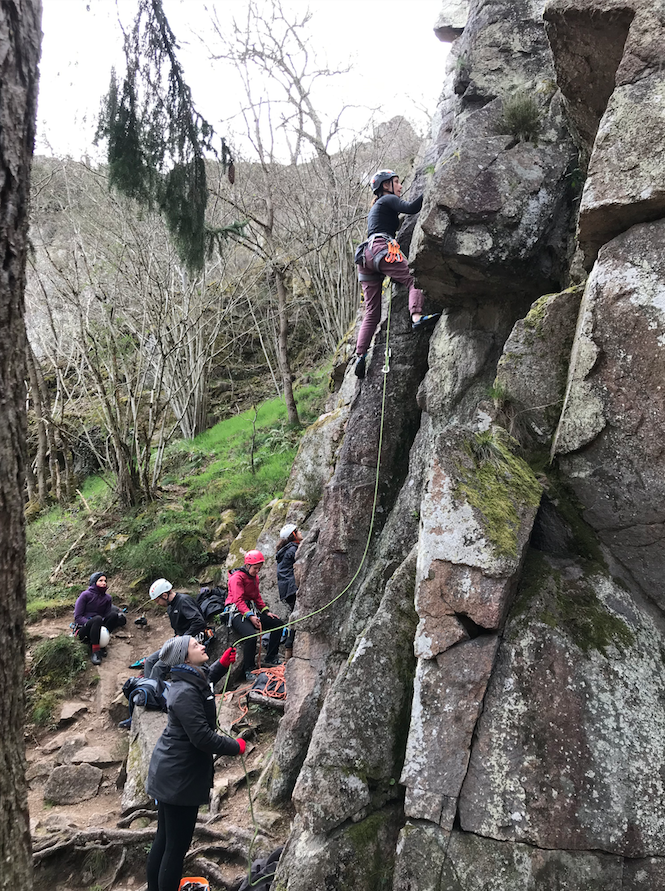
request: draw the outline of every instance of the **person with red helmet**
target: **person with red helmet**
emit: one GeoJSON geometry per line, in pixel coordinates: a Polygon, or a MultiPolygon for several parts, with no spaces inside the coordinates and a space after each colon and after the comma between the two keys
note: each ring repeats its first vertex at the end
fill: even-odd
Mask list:
{"type": "Polygon", "coordinates": [[[414,278],[395,238],[400,222],[400,214],[415,214],[420,211],[423,201],[422,195],[410,203],[401,199],[402,187],[399,177],[393,170],[383,169],[376,172],[371,181],[371,187],[375,197],[368,216],[368,240],[356,251],[356,261],[359,265],[359,275],[365,303],[365,314],[357,337],[355,373],[360,380],[365,376],[366,355],[372,339],[381,318],[381,297],[383,282],[386,276],[408,288],[409,296],[409,309],[413,330],[421,330],[437,321],[441,313],[424,314],[424,295],[422,290],[415,287],[414,278]]]}
{"type": "Polygon", "coordinates": [[[256,549],[246,552],[244,566],[229,573],[228,592],[225,605],[232,607],[232,617],[231,622],[234,629],[241,637],[247,637],[243,644],[243,665],[247,679],[253,679],[252,671],[254,670],[257,640],[257,632],[270,630],[269,643],[266,657],[263,661],[263,665],[275,665],[279,663],[278,652],[283,622],[278,616],[271,612],[261,597],[259,586],[259,573],[265,562],[263,554],[256,549]]]}

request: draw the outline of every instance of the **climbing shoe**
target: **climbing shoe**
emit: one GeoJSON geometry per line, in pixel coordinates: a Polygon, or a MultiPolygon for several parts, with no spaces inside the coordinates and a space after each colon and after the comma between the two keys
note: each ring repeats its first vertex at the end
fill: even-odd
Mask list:
{"type": "Polygon", "coordinates": [[[412,329],[415,331],[434,325],[441,315],[441,313],[434,313],[421,316],[419,320],[412,322],[412,329]]]}
{"type": "Polygon", "coordinates": [[[129,718],[118,723],[118,727],[122,729],[127,729],[128,731],[131,727],[132,720],[133,719],[129,718]]]}
{"type": "Polygon", "coordinates": [[[145,659],[145,657],[135,660],[131,665],[130,663],[129,668],[135,669],[142,668],[144,667],[145,659]]]}
{"type": "Polygon", "coordinates": [[[93,652],[91,655],[91,663],[96,666],[102,665],[101,664],[102,660],[100,654],[97,652],[93,652]]]}
{"type": "Polygon", "coordinates": [[[366,371],[366,356],[362,355],[357,358],[354,369],[354,373],[357,378],[361,380],[364,379],[366,371]]]}
{"type": "Polygon", "coordinates": [[[279,665],[280,663],[279,657],[275,657],[274,659],[270,659],[266,658],[263,659],[263,665],[269,667],[273,667],[279,665]]]}
{"type": "Polygon", "coordinates": [[[134,624],[138,626],[146,626],[148,625],[148,621],[146,617],[145,616],[141,616],[135,620],[134,624]]]}

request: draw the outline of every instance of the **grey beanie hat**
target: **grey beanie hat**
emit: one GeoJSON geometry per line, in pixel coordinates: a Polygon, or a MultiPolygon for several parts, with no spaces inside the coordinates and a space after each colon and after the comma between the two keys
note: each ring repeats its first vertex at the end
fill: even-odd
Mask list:
{"type": "Polygon", "coordinates": [[[185,662],[187,657],[190,640],[192,639],[190,635],[183,635],[171,638],[164,643],[159,654],[159,659],[164,663],[171,667],[185,662]]]}
{"type": "Polygon", "coordinates": [[[106,572],[100,572],[96,572],[91,575],[89,580],[89,584],[91,587],[95,585],[99,579],[99,578],[107,576],[106,572]]]}

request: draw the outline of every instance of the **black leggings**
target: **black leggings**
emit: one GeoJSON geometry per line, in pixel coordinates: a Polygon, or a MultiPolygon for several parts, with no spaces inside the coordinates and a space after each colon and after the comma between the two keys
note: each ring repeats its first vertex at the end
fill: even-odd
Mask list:
{"type": "Polygon", "coordinates": [[[80,629],[78,635],[79,639],[92,645],[99,645],[100,641],[100,632],[103,625],[110,632],[126,624],[126,617],[123,612],[114,608],[106,617],[96,616],[88,620],[80,629]]]}
{"type": "MultiPolygon", "coordinates": [[[[257,643],[259,632],[248,619],[244,619],[237,612],[232,621],[233,629],[242,637],[250,637],[243,644],[243,667],[246,672],[254,669],[257,643]]],[[[262,634],[270,629],[269,642],[266,659],[276,659],[281,638],[281,629],[284,624],[281,619],[274,619],[264,614],[259,616],[262,626],[262,634]]]]}
{"type": "Polygon", "coordinates": [[[199,806],[179,806],[159,802],[157,831],[147,861],[148,891],[177,891],[182,877],[183,864],[193,836],[199,806]]]}

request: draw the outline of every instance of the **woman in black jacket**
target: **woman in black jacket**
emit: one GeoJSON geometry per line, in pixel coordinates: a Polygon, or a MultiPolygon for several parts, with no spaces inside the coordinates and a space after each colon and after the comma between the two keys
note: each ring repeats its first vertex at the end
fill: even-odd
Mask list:
{"type": "MultiPolygon", "coordinates": [[[[280,537],[276,550],[278,593],[281,600],[287,604],[291,614],[295,606],[297,591],[294,570],[297,549],[303,538],[294,524],[286,524],[280,531],[280,537]]],[[[292,656],[295,633],[294,629],[289,629],[287,638],[285,642],[285,661],[289,660],[292,656]]]]}
{"type": "Polygon", "coordinates": [[[231,755],[244,754],[246,741],[221,735],[216,732],[216,712],[213,686],[235,659],[235,650],[230,647],[210,669],[203,664],[209,659],[205,647],[188,634],[168,640],[160,650],[160,660],[170,666],[172,681],[168,696],[168,724],[154,748],[149,768],[146,790],[158,802],[158,822],[157,831],[147,862],[148,891],[177,891],[182,875],[182,866],[193,835],[199,806],[208,803],[213,780],[213,755],[231,755]]]}
{"type": "Polygon", "coordinates": [[[402,185],[396,173],[388,168],[376,172],[371,181],[371,187],[375,197],[368,216],[368,240],[365,245],[359,270],[359,275],[365,304],[364,317],[357,336],[355,374],[360,380],[365,377],[366,357],[372,338],[381,319],[381,298],[383,282],[386,276],[408,288],[409,311],[413,330],[423,329],[435,323],[441,313],[424,314],[424,295],[422,290],[415,287],[414,278],[395,238],[400,222],[400,214],[414,215],[422,209],[423,195],[410,202],[401,199],[402,185]]]}

